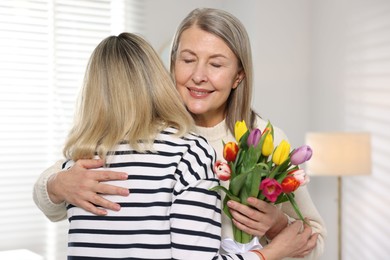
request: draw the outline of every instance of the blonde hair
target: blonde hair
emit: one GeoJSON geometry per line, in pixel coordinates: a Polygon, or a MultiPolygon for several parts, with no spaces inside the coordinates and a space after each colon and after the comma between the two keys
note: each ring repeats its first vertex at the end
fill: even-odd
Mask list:
{"type": "Polygon", "coordinates": [[[196,27],[214,35],[223,40],[236,56],[238,60],[238,66],[244,73],[244,78],[236,89],[232,90],[227,101],[226,112],[226,124],[230,131],[234,133],[234,126],[236,121],[245,120],[250,128],[254,128],[254,122],[257,114],[251,108],[253,76],[253,69],[251,49],[249,37],[244,26],[238,19],[228,12],[221,10],[209,8],[202,8],[191,11],[179,26],[173,40],[171,52],[170,67],[171,73],[174,78],[175,65],[175,61],[177,57],[177,52],[181,36],[184,31],[192,27],[196,27]]]}
{"type": "Polygon", "coordinates": [[[94,50],[89,61],[86,72],[80,101],[75,117],[75,122],[66,142],[63,152],[66,157],[74,160],[92,158],[97,153],[103,159],[120,141],[126,141],[136,149],[141,151],[146,147],[140,143],[151,144],[157,133],[169,126],[177,128],[179,136],[191,130],[193,124],[193,120],[187,111],[177,91],[169,73],[164,66],[158,55],[146,41],[137,35],[129,33],[123,33],[119,35],[107,37],[94,50]]]}

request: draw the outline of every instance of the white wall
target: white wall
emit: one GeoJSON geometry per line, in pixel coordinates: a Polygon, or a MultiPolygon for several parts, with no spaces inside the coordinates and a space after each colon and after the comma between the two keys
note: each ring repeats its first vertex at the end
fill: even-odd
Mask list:
{"type": "MultiPolygon", "coordinates": [[[[385,0],[330,0],[326,1],[314,1],[312,12],[312,56],[311,63],[313,69],[311,75],[311,105],[310,126],[311,130],[324,131],[367,131],[372,133],[372,154],[373,164],[371,176],[360,176],[343,178],[342,222],[343,246],[343,259],[388,259],[390,255],[390,226],[388,225],[390,217],[390,192],[388,188],[390,183],[390,167],[387,163],[390,157],[390,2],[385,0]]],[[[325,200],[324,204],[318,203],[320,209],[328,210],[321,205],[330,205],[335,193],[328,178],[320,178],[312,195],[319,201],[325,200]]],[[[327,243],[332,243],[334,237],[331,233],[327,243]]],[[[326,218],[330,214],[323,211],[326,218]]]]}

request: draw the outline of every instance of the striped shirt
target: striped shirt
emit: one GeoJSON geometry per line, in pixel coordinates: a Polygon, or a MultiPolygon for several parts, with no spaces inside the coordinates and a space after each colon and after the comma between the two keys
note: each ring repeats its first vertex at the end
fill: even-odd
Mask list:
{"type": "MultiPolygon", "coordinates": [[[[128,196],[104,195],[103,197],[121,204],[121,210],[117,212],[108,210],[107,216],[97,216],[72,205],[68,205],[67,212],[69,221],[68,252],[68,260],[107,259],[194,259],[198,260],[215,259],[243,259],[240,255],[223,256],[219,255],[221,235],[221,221],[220,196],[215,192],[208,190],[212,187],[218,185],[218,181],[214,175],[212,169],[215,159],[215,152],[205,139],[193,134],[188,134],[180,138],[172,134],[177,130],[168,128],[157,136],[154,142],[152,152],[138,153],[127,144],[121,144],[116,147],[114,154],[107,158],[110,170],[120,171],[128,173],[128,179],[123,181],[108,181],[108,183],[127,188],[131,191],[128,196]]],[[[69,167],[73,162],[68,162],[64,167],[69,167]]]]}

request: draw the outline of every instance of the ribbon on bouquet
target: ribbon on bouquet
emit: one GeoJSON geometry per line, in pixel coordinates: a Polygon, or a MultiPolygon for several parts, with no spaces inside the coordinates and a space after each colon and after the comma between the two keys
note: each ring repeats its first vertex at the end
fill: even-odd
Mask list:
{"type": "Polygon", "coordinates": [[[221,245],[222,248],[228,253],[233,253],[238,254],[247,252],[251,250],[255,250],[263,248],[259,241],[258,237],[254,237],[249,243],[245,244],[244,244],[237,242],[230,238],[226,238],[222,240],[221,245]]]}

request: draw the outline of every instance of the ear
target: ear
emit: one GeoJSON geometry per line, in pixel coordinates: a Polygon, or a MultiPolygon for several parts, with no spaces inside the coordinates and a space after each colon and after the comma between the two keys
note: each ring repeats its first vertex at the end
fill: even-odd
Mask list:
{"type": "Polygon", "coordinates": [[[234,82],[232,89],[236,89],[244,78],[245,78],[245,74],[243,70],[242,70],[240,71],[239,71],[234,82]]]}

